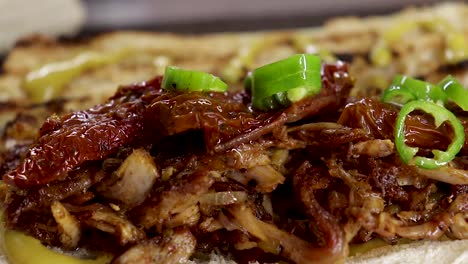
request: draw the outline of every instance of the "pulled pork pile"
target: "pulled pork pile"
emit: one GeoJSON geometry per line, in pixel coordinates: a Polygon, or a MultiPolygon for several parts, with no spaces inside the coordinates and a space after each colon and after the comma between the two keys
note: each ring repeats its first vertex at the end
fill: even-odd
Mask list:
{"type": "MultiPolygon", "coordinates": [[[[25,232],[47,245],[68,250],[82,249],[113,253],[115,263],[181,263],[217,252],[244,264],[254,260],[259,262],[334,263],[342,261],[349,253],[349,245],[363,243],[377,237],[391,244],[403,239],[468,239],[468,159],[468,141],[457,157],[446,167],[429,171],[403,164],[394,148],[394,126],[398,108],[374,98],[354,99],[347,96],[353,85],[345,64],[322,65],[322,93],[296,103],[285,109],[268,112],[257,112],[250,107],[250,95],[244,92],[228,93],[210,93],[165,91],[160,88],[161,77],[138,85],[122,87],[106,103],[87,110],[59,116],[53,114],[42,126],[33,143],[24,140],[25,127],[35,118],[19,118],[7,126],[4,137],[14,143],[2,154],[3,194],[7,227],[25,232]]],[[[451,141],[452,132],[448,126],[435,127],[431,116],[415,112],[407,119],[407,143],[427,152],[435,148],[445,149],[451,141]]],[[[459,114],[468,135],[468,121],[459,114]]]]}

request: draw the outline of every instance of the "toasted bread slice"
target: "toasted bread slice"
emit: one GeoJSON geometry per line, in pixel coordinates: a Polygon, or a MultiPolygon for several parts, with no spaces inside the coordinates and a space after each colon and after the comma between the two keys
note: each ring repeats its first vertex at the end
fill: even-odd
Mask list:
{"type": "Polygon", "coordinates": [[[208,71],[220,76],[235,86],[240,84],[245,73],[255,67],[285,57],[294,53],[317,52],[323,55],[332,55],[352,61],[352,72],[357,80],[356,94],[364,94],[368,91],[383,88],[396,73],[425,78],[431,81],[436,81],[443,77],[447,71],[456,75],[464,84],[468,84],[467,70],[464,61],[468,55],[454,63],[447,60],[447,44],[445,40],[448,31],[455,31],[465,37],[465,46],[468,41],[468,24],[466,20],[468,13],[468,6],[460,3],[448,3],[433,7],[410,9],[388,16],[360,18],[352,17],[331,20],[322,27],[280,31],[244,33],[229,33],[198,35],[180,35],[164,33],[121,31],[104,34],[79,43],[65,43],[36,36],[24,39],[10,52],[3,66],[4,73],[0,76],[0,102],[15,101],[29,102],[30,98],[24,88],[25,79],[29,73],[51,63],[70,61],[85,52],[94,52],[104,54],[126,50],[128,54],[117,61],[86,70],[65,84],[58,96],[66,98],[88,98],[88,103],[70,106],[71,109],[89,106],[103,100],[112,94],[118,85],[143,81],[162,73],[166,65],[173,64],[183,67],[208,71]],[[398,39],[389,49],[393,56],[385,66],[372,64],[372,55],[390,35],[398,39]]]}

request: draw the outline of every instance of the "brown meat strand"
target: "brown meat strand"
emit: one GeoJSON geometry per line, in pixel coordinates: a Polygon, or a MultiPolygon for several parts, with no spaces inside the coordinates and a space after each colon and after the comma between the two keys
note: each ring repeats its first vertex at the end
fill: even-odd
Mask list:
{"type": "Polygon", "coordinates": [[[305,99],[293,105],[287,109],[277,117],[266,120],[266,124],[255,129],[247,133],[241,134],[233,139],[215,146],[215,152],[223,152],[238,145],[252,141],[272,132],[276,129],[278,129],[288,123],[295,122],[305,117],[320,114],[322,110],[330,107],[335,106],[336,97],[331,95],[325,96],[318,95],[318,96],[305,99]]]}
{"type": "Polygon", "coordinates": [[[390,201],[407,201],[409,198],[409,194],[398,184],[397,179],[397,174],[406,169],[409,170],[405,165],[401,164],[401,167],[389,166],[377,159],[373,158],[368,158],[367,163],[370,170],[370,175],[374,181],[375,186],[380,189],[382,195],[390,201]]]}
{"type": "Polygon", "coordinates": [[[336,218],[323,208],[318,201],[314,192],[325,187],[316,183],[322,178],[321,171],[313,166],[306,160],[299,168],[294,175],[293,182],[294,189],[296,194],[303,205],[305,214],[314,222],[322,236],[319,239],[323,247],[323,252],[328,256],[332,263],[344,258],[347,254],[347,245],[344,240],[344,233],[336,218]]]}
{"type": "Polygon", "coordinates": [[[370,139],[363,129],[358,128],[340,127],[326,128],[320,128],[316,129],[312,127],[308,124],[300,126],[292,128],[288,133],[292,138],[300,140],[306,143],[306,145],[311,145],[323,147],[333,148],[337,147],[351,143],[356,143],[370,139]]]}

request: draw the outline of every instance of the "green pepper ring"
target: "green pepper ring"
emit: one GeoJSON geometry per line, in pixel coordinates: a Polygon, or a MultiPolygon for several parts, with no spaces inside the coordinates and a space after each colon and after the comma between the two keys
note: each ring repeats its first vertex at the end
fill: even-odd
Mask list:
{"type": "Polygon", "coordinates": [[[321,61],[319,57],[309,54],[296,54],[285,59],[268,64],[255,69],[252,73],[251,78],[247,77],[247,85],[251,85],[252,99],[252,106],[257,109],[262,110],[270,110],[280,106],[284,106],[288,105],[292,102],[296,102],[308,96],[319,93],[321,86],[321,61]]]}
{"type": "Polygon", "coordinates": [[[427,101],[418,100],[409,102],[402,107],[396,121],[395,136],[395,141],[397,150],[403,162],[407,164],[414,164],[422,168],[429,169],[433,169],[438,168],[446,164],[453,159],[463,146],[465,139],[465,135],[464,128],[460,121],[454,114],[438,104],[427,101]],[[439,127],[443,122],[448,121],[453,128],[455,135],[448,147],[446,151],[432,150],[435,158],[429,158],[418,156],[414,157],[420,148],[414,147],[409,147],[405,142],[405,123],[406,117],[415,110],[421,110],[433,116],[436,126],[439,127]]]}
{"type": "Polygon", "coordinates": [[[199,71],[182,69],[174,66],[166,66],[165,73],[162,82],[161,87],[166,90],[191,91],[214,92],[223,92],[227,91],[228,85],[219,78],[209,73],[199,71]]]}
{"type": "Polygon", "coordinates": [[[397,86],[392,86],[384,91],[382,98],[383,103],[384,102],[391,102],[402,105],[410,101],[417,100],[416,96],[410,92],[406,90],[404,90],[397,86]]]}
{"type": "Polygon", "coordinates": [[[467,90],[463,87],[459,81],[450,75],[449,75],[438,84],[452,101],[456,103],[459,106],[465,111],[468,111],[468,90],[467,90]]]}
{"type": "Polygon", "coordinates": [[[402,75],[397,75],[393,80],[391,86],[385,90],[382,97],[382,101],[387,102],[394,102],[400,104],[404,104],[410,101],[415,100],[422,99],[428,101],[447,103],[447,95],[444,90],[440,86],[431,84],[430,83],[402,75]]]}

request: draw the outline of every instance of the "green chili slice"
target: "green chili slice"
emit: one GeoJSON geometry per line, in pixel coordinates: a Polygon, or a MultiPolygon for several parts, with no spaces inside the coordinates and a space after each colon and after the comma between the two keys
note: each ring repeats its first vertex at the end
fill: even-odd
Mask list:
{"type": "Polygon", "coordinates": [[[288,105],[291,103],[299,101],[308,96],[316,94],[321,90],[321,62],[318,56],[307,54],[298,54],[283,60],[266,65],[255,69],[252,73],[252,101],[253,107],[262,110],[268,110],[288,105]]]}
{"type": "Polygon", "coordinates": [[[382,101],[387,102],[391,102],[403,105],[404,104],[410,101],[419,99],[427,101],[440,102],[445,103],[447,100],[447,95],[444,91],[440,86],[431,84],[427,82],[419,80],[406,76],[401,75],[397,75],[393,80],[389,88],[385,90],[382,97],[382,101]]]}
{"type": "Polygon", "coordinates": [[[245,75],[244,84],[244,89],[245,91],[250,93],[252,89],[252,72],[248,72],[246,76],[245,75]]]}
{"type": "Polygon", "coordinates": [[[449,99],[450,99],[458,105],[465,111],[468,111],[468,90],[463,87],[455,78],[449,75],[438,84],[443,90],[447,95],[449,99]]]}
{"type": "Polygon", "coordinates": [[[225,83],[219,78],[211,74],[201,71],[187,70],[172,66],[166,67],[164,77],[162,81],[162,88],[166,90],[192,91],[215,92],[223,92],[227,91],[227,84],[225,83]]]}
{"type": "Polygon", "coordinates": [[[382,101],[385,102],[390,102],[395,103],[400,105],[404,105],[406,103],[410,101],[416,100],[416,96],[407,89],[400,87],[402,86],[394,85],[392,84],[390,87],[385,90],[382,96],[382,101]]]}
{"type": "Polygon", "coordinates": [[[407,164],[413,164],[425,169],[433,169],[445,165],[454,158],[463,146],[465,139],[465,133],[463,125],[455,115],[444,107],[429,101],[416,100],[408,103],[403,106],[396,120],[395,137],[395,144],[398,152],[403,162],[407,164]],[[451,142],[446,151],[432,150],[435,158],[429,158],[416,155],[419,149],[416,147],[411,147],[405,144],[405,121],[407,116],[415,110],[421,110],[433,116],[435,121],[435,125],[438,127],[445,122],[449,122],[453,129],[454,133],[454,137],[451,142]]]}

